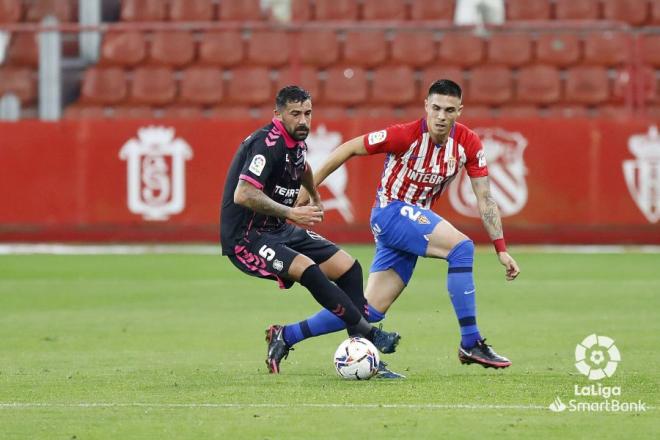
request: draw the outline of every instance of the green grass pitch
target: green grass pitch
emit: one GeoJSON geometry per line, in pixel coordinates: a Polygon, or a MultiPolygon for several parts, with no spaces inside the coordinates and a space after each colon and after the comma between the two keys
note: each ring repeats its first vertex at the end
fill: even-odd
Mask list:
{"type": "MultiPolygon", "coordinates": [[[[460,365],[457,359],[458,327],[445,288],[446,262],[421,259],[409,286],[388,314],[384,327],[398,330],[404,337],[397,353],[383,357],[393,369],[409,375],[407,381],[343,381],[334,374],[331,357],[345,333],[338,333],[302,342],[283,364],[280,376],[266,374],[264,331],[268,324],[297,321],[319,310],[311,296],[300,286],[281,292],[274,283],[243,276],[223,257],[208,255],[115,255],[69,256],[40,255],[0,257],[0,439],[253,439],[392,438],[396,439],[479,438],[659,438],[660,318],[660,255],[651,253],[589,254],[518,252],[513,249],[523,273],[513,284],[505,281],[502,269],[491,250],[479,250],[475,259],[478,319],[482,332],[499,352],[511,358],[513,366],[504,372],[460,365]],[[620,401],[645,401],[648,410],[643,413],[550,412],[548,405],[557,397],[567,403],[573,397],[574,387],[591,383],[574,368],[575,345],[592,332],[613,337],[623,357],[615,374],[601,384],[621,387],[620,401]]],[[[346,248],[368,268],[373,250],[372,246],[346,248]]],[[[602,402],[602,397],[579,397],[585,401],[602,402]]]]}

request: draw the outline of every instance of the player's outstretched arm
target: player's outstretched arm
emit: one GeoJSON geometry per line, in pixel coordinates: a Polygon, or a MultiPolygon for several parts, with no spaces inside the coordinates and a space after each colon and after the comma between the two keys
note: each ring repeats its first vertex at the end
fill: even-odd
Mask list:
{"type": "Polygon", "coordinates": [[[287,219],[299,224],[307,226],[312,226],[318,223],[322,220],[323,211],[316,206],[304,206],[292,208],[276,202],[250,183],[240,180],[236,188],[234,195],[234,202],[239,205],[243,206],[260,214],[274,216],[287,219]]]}
{"type": "Polygon", "coordinates": [[[303,175],[301,192],[304,189],[307,193],[305,203],[311,200],[310,204],[317,207],[323,211],[323,207],[320,195],[314,183],[314,175],[313,171],[311,167],[308,162],[305,171],[303,175]]]}
{"type": "MultiPolygon", "coordinates": [[[[472,187],[478,202],[478,207],[483,224],[489,236],[494,243],[498,241],[503,242],[503,232],[500,211],[490,191],[488,176],[481,177],[471,178],[472,187]]],[[[520,272],[520,270],[515,260],[508,253],[505,249],[497,249],[498,258],[501,264],[505,266],[506,274],[506,279],[510,281],[515,279],[520,272]]]]}

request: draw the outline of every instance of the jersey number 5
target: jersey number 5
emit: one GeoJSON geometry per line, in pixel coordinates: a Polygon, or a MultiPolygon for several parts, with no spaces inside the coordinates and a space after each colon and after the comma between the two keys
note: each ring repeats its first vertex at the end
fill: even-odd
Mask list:
{"type": "Polygon", "coordinates": [[[400,211],[400,214],[405,217],[407,217],[414,221],[417,221],[422,212],[419,211],[415,212],[413,207],[409,206],[403,206],[400,211]]]}
{"type": "Polygon", "coordinates": [[[259,253],[259,255],[263,257],[268,261],[270,261],[274,258],[275,254],[275,251],[265,245],[264,245],[260,248],[259,253]]]}

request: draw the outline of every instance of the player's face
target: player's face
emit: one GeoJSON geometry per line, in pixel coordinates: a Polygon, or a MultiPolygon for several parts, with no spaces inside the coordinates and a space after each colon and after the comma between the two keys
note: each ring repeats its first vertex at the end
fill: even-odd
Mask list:
{"type": "Polygon", "coordinates": [[[276,109],[275,114],[276,118],[280,119],[288,133],[297,141],[301,141],[306,139],[311,128],[312,108],[311,100],[307,100],[302,102],[288,102],[285,108],[280,111],[276,109]]]}
{"type": "Polygon", "coordinates": [[[425,107],[427,115],[427,125],[432,138],[437,141],[444,141],[448,135],[463,107],[461,103],[461,99],[453,96],[435,94],[431,94],[425,101],[425,107]]]}

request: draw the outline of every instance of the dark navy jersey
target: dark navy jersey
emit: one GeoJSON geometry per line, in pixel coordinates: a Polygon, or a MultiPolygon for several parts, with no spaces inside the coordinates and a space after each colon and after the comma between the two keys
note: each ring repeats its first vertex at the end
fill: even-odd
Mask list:
{"type": "Polygon", "coordinates": [[[253,185],[275,201],[290,207],[294,205],[300,188],[303,175],[306,168],[306,144],[302,141],[295,141],[288,133],[280,121],[274,118],[271,123],[253,133],[242,142],[229,168],[224,188],[221,211],[221,242],[223,255],[233,255],[236,247],[244,240],[250,231],[274,231],[280,228],[286,223],[286,219],[260,214],[234,203],[234,193],[239,181],[243,180],[253,185]]]}

